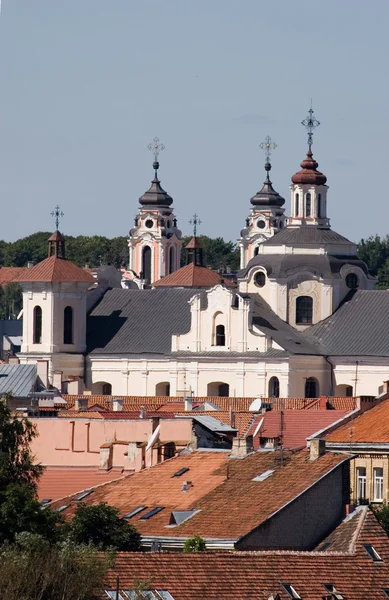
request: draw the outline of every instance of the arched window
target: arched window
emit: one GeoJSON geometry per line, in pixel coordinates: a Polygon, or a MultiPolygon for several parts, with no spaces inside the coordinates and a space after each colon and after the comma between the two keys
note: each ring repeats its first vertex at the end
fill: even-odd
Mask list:
{"type": "Polygon", "coordinates": [[[169,250],[169,274],[173,273],[175,269],[175,251],[174,247],[171,246],[169,250]]]}
{"type": "Polygon", "coordinates": [[[33,342],[34,344],[38,344],[42,343],[42,310],[40,306],[36,306],[34,307],[33,316],[33,342]]]}
{"type": "Polygon", "coordinates": [[[155,395],[158,396],[170,396],[170,383],[168,382],[161,382],[156,385],[155,391],[155,395]]]}
{"type": "Polygon", "coordinates": [[[279,379],[276,377],[271,377],[270,381],[269,382],[269,398],[279,398],[279,379]]]}
{"type": "Polygon", "coordinates": [[[321,204],[321,193],[319,193],[317,197],[317,217],[320,218],[321,218],[322,207],[321,204]]]}
{"type": "Polygon", "coordinates": [[[109,383],[103,383],[102,388],[102,395],[112,395],[112,385],[109,383]]]}
{"type": "Polygon", "coordinates": [[[295,216],[297,217],[299,214],[299,195],[297,192],[295,195],[295,216]]]}
{"type": "Polygon", "coordinates": [[[228,397],[229,395],[229,384],[222,382],[212,382],[207,385],[207,396],[210,397],[228,397]]]}
{"type": "Polygon", "coordinates": [[[63,340],[64,344],[73,344],[73,307],[67,306],[64,310],[64,319],[63,340]]]}
{"type": "Polygon", "coordinates": [[[312,216],[311,215],[311,195],[312,194],[308,193],[306,195],[306,217],[312,216]]]}
{"type": "Polygon", "coordinates": [[[354,273],[349,273],[346,277],[346,284],[348,288],[353,289],[357,289],[359,286],[358,278],[356,274],[354,273]]]}
{"type": "Polygon", "coordinates": [[[301,296],[296,299],[296,324],[312,324],[313,316],[313,301],[312,297],[306,296],[301,296]]]}
{"type": "Polygon", "coordinates": [[[317,379],[311,377],[306,379],[305,386],[305,398],[318,398],[319,396],[319,385],[317,379]]]}
{"type": "Polygon", "coordinates": [[[254,282],[257,287],[264,287],[266,283],[266,276],[264,272],[260,271],[254,276],[254,282]]]}
{"type": "Polygon", "coordinates": [[[151,282],[151,249],[148,245],[143,248],[142,255],[142,278],[146,280],[146,282],[150,284],[151,282]]]}
{"type": "Polygon", "coordinates": [[[220,324],[216,326],[215,336],[216,346],[225,346],[225,326],[221,324],[220,324]]]}

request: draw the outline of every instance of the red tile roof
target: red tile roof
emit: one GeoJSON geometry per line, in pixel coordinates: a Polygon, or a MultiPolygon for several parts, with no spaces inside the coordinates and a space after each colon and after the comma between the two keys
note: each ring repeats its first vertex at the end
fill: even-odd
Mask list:
{"type": "Polygon", "coordinates": [[[213,287],[221,282],[221,277],[215,272],[208,268],[195,265],[192,263],[181,268],[169,275],[162,278],[153,284],[156,287],[166,286],[171,287],[213,287]]]}
{"type": "Polygon", "coordinates": [[[15,281],[20,282],[80,282],[95,283],[96,281],[90,273],[67,260],[56,256],[50,256],[33,267],[24,271],[15,281]]]}
{"type": "Polygon", "coordinates": [[[3,286],[9,284],[7,283],[13,282],[23,275],[25,271],[28,271],[29,269],[22,267],[0,267],[0,285],[3,286]]]}
{"type": "MultiPolygon", "coordinates": [[[[241,460],[228,459],[228,452],[215,452],[199,451],[179,455],[155,466],[101,487],[85,498],[87,504],[105,502],[118,508],[124,514],[142,505],[150,507],[163,506],[163,510],[148,520],[140,520],[141,513],[131,520],[142,536],[169,536],[169,530],[165,528],[169,523],[171,511],[196,509],[200,512],[173,529],[173,537],[191,537],[196,534],[206,538],[240,538],[268,519],[272,514],[304,492],[320,479],[349,458],[343,454],[327,453],[315,461],[309,460],[309,453],[304,450],[297,452],[284,452],[282,466],[278,452],[259,452],[251,454],[241,460]],[[252,478],[270,469],[274,470],[273,474],[259,484],[252,478]],[[180,477],[173,477],[174,473],[185,466],[189,471],[180,477]],[[182,491],[184,481],[191,481],[193,485],[186,493],[182,491]]],[[[72,503],[64,513],[71,517],[75,509],[72,503]]],[[[64,504],[71,502],[70,498],[60,502],[64,504]]]]}
{"type": "MultiPolygon", "coordinates": [[[[119,575],[119,590],[139,589],[140,582],[152,589],[167,590],[175,600],[217,600],[224,599],[245,600],[251,598],[266,600],[272,597],[286,600],[290,598],[282,584],[291,584],[301,598],[305,600],[319,600],[331,596],[323,586],[330,583],[346,600],[382,600],[386,597],[383,589],[389,588],[389,540],[372,514],[368,511],[354,540],[351,552],[302,552],[282,551],[248,552],[202,552],[186,554],[178,553],[118,553],[114,567],[107,576],[105,590],[114,590],[119,575]],[[384,561],[374,563],[362,545],[371,543],[384,561]]],[[[101,600],[108,597],[102,593],[101,600]]]]}
{"type": "Polygon", "coordinates": [[[100,471],[93,468],[63,467],[61,468],[47,467],[39,481],[38,492],[39,500],[48,499],[55,500],[99,485],[122,477],[122,471],[113,469],[109,471],[100,471]]]}
{"type": "Polygon", "coordinates": [[[248,434],[253,436],[258,425],[263,419],[263,423],[260,430],[254,438],[254,449],[260,448],[260,438],[280,438],[282,428],[282,444],[284,448],[291,449],[306,446],[306,438],[341,419],[347,415],[347,411],[327,410],[304,410],[300,411],[292,410],[279,411],[275,410],[256,416],[255,420],[249,429],[248,434]]]}
{"type": "Polygon", "coordinates": [[[355,443],[361,442],[384,443],[389,444],[389,398],[380,404],[372,408],[343,426],[330,433],[326,438],[328,442],[355,443]],[[350,431],[352,431],[352,436],[350,439],[350,431]]]}

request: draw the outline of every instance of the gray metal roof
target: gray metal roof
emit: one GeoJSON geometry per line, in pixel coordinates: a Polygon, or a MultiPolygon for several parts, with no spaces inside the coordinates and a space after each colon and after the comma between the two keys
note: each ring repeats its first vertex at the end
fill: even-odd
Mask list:
{"type": "Polygon", "coordinates": [[[389,357],[389,290],[359,290],[349,294],[346,300],[333,315],[306,330],[302,335],[309,341],[313,343],[317,340],[325,349],[327,355],[376,356],[389,357]]]}
{"type": "Polygon", "coordinates": [[[311,226],[301,227],[295,227],[289,226],[263,243],[266,245],[281,245],[318,244],[339,243],[353,245],[355,244],[343,236],[334,231],[329,228],[323,228],[311,226]]]}
{"type": "MultiPolygon", "coordinates": [[[[107,291],[101,299],[89,313],[87,323],[87,345],[89,353],[110,354],[169,354],[171,350],[171,343],[172,335],[186,333],[190,330],[191,318],[189,301],[195,294],[194,289],[172,288],[165,288],[146,290],[128,290],[116,288],[107,291]]],[[[206,305],[206,296],[202,295],[204,308],[206,305]]]]}
{"type": "Polygon", "coordinates": [[[26,398],[30,392],[32,392],[35,388],[37,376],[37,372],[36,365],[18,364],[0,364],[0,375],[6,375],[8,376],[0,379],[0,395],[9,392],[16,398],[26,398]]]}
{"type": "Polygon", "coordinates": [[[232,433],[238,430],[224,423],[213,417],[206,415],[194,415],[192,411],[190,416],[193,420],[197,422],[209,430],[215,432],[232,433]]]}

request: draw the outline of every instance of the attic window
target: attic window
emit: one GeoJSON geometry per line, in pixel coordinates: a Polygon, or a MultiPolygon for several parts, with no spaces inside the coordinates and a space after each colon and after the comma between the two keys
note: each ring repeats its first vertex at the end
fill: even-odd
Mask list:
{"type": "Polygon", "coordinates": [[[139,513],[147,508],[147,506],[138,506],[138,507],[123,516],[123,519],[127,520],[130,519],[135,516],[139,513]]]}
{"type": "Polygon", "coordinates": [[[73,501],[80,501],[92,493],[93,490],[92,489],[88,489],[76,495],[73,499],[73,501]]]}
{"type": "Polygon", "coordinates": [[[184,510],[172,511],[171,513],[169,525],[172,526],[180,525],[180,524],[194,516],[198,511],[198,510],[193,509],[191,510],[184,510]]]}
{"type": "Polygon", "coordinates": [[[364,544],[363,546],[366,551],[375,563],[376,562],[380,562],[383,560],[380,556],[376,550],[372,545],[368,544],[364,544]]]}
{"type": "Polygon", "coordinates": [[[301,598],[291,584],[282,583],[282,585],[290,597],[291,598],[295,600],[301,600],[301,598]]]}
{"type": "Polygon", "coordinates": [[[268,470],[263,473],[253,478],[252,481],[256,481],[261,482],[263,481],[269,477],[274,473],[274,470],[268,470]]]}
{"type": "Polygon", "coordinates": [[[334,585],[330,584],[323,584],[327,592],[336,600],[343,600],[343,598],[342,594],[338,591],[336,589],[334,585]]]}
{"type": "Polygon", "coordinates": [[[66,505],[62,505],[56,509],[57,512],[61,512],[68,508],[69,505],[68,504],[66,505]]]}
{"type": "Polygon", "coordinates": [[[139,519],[140,520],[147,520],[152,517],[156,514],[163,510],[166,507],[155,507],[155,508],[148,512],[139,519]]]}
{"type": "Polygon", "coordinates": [[[189,467],[184,467],[178,470],[178,471],[174,473],[172,477],[179,477],[188,471],[189,471],[189,467]]]}

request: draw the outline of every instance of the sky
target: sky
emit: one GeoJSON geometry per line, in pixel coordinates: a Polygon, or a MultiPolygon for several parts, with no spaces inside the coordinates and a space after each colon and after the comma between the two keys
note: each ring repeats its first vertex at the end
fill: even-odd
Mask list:
{"type": "Polygon", "coordinates": [[[59,228],[68,235],[127,235],[138,209],[138,199],[148,188],[153,175],[152,156],[146,147],[156,135],[166,147],[160,157],[160,179],[165,190],[173,197],[178,223],[184,234],[190,234],[189,218],[196,212],[202,221],[199,233],[235,241],[250,210],[250,198],[262,187],[264,156],[258,145],[269,134],[278,145],[272,156],[271,177],[275,188],[286,200],[286,213],[290,213],[290,179],[304,157],[307,148],[306,133],[301,124],[312,102],[320,127],[315,131],[313,152],[328,180],[328,210],[332,228],[356,242],[373,234],[386,235],[389,218],[389,200],[387,187],[389,120],[388,32],[389,4],[386,0],[316,0],[2,0],[0,29],[0,238],[8,242],[41,230],[55,230],[51,212],[58,203],[65,214],[59,228]]]}

